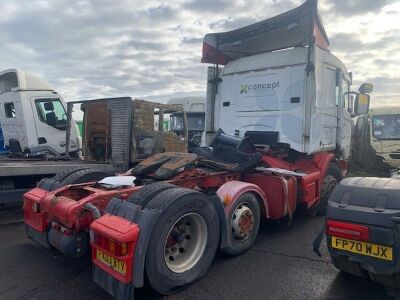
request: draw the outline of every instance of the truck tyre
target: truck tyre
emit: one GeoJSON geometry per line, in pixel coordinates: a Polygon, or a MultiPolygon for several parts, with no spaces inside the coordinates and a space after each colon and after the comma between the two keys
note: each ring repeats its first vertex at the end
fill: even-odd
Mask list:
{"type": "Polygon", "coordinates": [[[82,168],[78,167],[68,167],[70,168],[66,168],[60,172],[59,172],[54,176],[51,178],[54,179],[56,181],[60,182],[65,178],[71,174],[79,170],[90,169],[87,167],[82,168]]]}
{"type": "Polygon", "coordinates": [[[241,254],[249,249],[255,242],[258,232],[260,221],[260,210],[259,203],[256,197],[253,193],[244,193],[232,204],[227,217],[228,226],[227,243],[227,247],[222,249],[223,252],[234,256],[241,254]]]}
{"type": "Polygon", "coordinates": [[[116,176],[115,175],[109,172],[102,171],[97,169],[90,168],[88,169],[82,169],[78,170],[75,172],[71,173],[60,182],[63,186],[70,184],[74,184],[83,183],[87,182],[98,181],[106,177],[112,176],[116,176]]]}
{"type": "Polygon", "coordinates": [[[105,172],[100,170],[89,168],[77,168],[73,169],[65,170],[56,175],[52,178],[46,178],[41,180],[38,185],[39,188],[49,191],[53,191],[63,186],[71,184],[85,183],[86,182],[97,181],[109,176],[113,176],[113,173],[105,172]]]}
{"type": "Polygon", "coordinates": [[[142,208],[146,207],[147,204],[157,195],[165,190],[173,188],[174,188],[178,187],[172,184],[161,182],[155,182],[157,183],[152,183],[144,186],[136,192],[130,195],[128,199],[128,201],[136,204],[142,206],[142,208]]]}
{"type": "Polygon", "coordinates": [[[220,222],[217,210],[213,203],[203,193],[183,188],[172,188],[161,192],[148,203],[146,209],[157,209],[162,211],[153,230],[147,250],[145,264],[145,270],[148,281],[154,290],[161,294],[167,294],[200,278],[205,274],[212,262],[219,245],[220,235],[220,222]]]}
{"type": "Polygon", "coordinates": [[[351,261],[349,261],[348,257],[340,255],[336,256],[331,256],[331,260],[334,266],[339,270],[349,274],[361,277],[366,278],[368,277],[368,273],[366,270],[362,269],[358,263],[351,261]]]}
{"type": "Polygon", "coordinates": [[[69,167],[68,167],[59,172],[55,175],[53,177],[41,179],[39,183],[38,182],[37,187],[47,191],[51,191],[55,189],[53,186],[58,185],[59,182],[72,173],[77,171],[78,170],[88,169],[89,168],[69,167]]]}
{"type": "Polygon", "coordinates": [[[322,184],[321,192],[320,197],[320,201],[315,208],[316,208],[316,214],[320,216],[321,216],[325,215],[329,197],[336,186],[342,179],[342,174],[339,168],[336,164],[331,163],[328,167],[324,178],[322,184]]]}

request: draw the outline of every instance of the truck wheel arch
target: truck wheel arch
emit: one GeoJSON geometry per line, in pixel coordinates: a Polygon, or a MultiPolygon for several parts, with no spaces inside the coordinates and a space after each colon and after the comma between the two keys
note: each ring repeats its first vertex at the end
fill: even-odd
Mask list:
{"type": "Polygon", "coordinates": [[[225,212],[225,216],[227,216],[232,203],[243,194],[249,192],[256,196],[260,206],[261,211],[267,219],[269,216],[269,206],[268,201],[264,193],[261,188],[254,184],[240,181],[229,181],[221,186],[217,191],[217,195],[221,202],[225,212]]]}
{"type": "Polygon", "coordinates": [[[316,165],[320,170],[320,182],[322,182],[325,176],[329,166],[331,163],[335,163],[336,165],[334,154],[330,152],[322,152],[314,155],[313,160],[316,165]]]}

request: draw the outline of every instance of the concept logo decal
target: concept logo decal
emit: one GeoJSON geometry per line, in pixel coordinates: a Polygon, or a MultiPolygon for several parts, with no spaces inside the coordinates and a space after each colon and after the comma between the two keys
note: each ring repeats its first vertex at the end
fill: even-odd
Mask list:
{"type": "Polygon", "coordinates": [[[247,93],[252,91],[265,90],[273,90],[279,87],[279,81],[275,82],[264,83],[250,84],[241,84],[240,87],[240,94],[247,93]]]}

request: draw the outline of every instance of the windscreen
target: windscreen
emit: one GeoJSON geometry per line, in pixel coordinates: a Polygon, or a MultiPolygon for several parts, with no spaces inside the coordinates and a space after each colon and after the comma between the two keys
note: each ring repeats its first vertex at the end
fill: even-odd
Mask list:
{"type": "MultiPolygon", "coordinates": [[[[188,130],[191,131],[201,131],[205,130],[205,118],[204,114],[192,114],[188,113],[187,116],[188,130]]],[[[183,130],[183,118],[182,114],[173,114],[175,115],[171,115],[171,130],[174,131],[179,131],[183,130]]]]}
{"type": "Polygon", "coordinates": [[[200,131],[205,129],[204,116],[205,115],[189,115],[187,116],[188,122],[188,130],[191,130],[200,131]]]}
{"type": "Polygon", "coordinates": [[[386,140],[400,139],[400,114],[391,114],[389,115],[378,115],[372,116],[372,132],[374,137],[381,140],[388,139],[386,140]]]}
{"type": "Polygon", "coordinates": [[[66,112],[60,100],[61,99],[36,99],[35,104],[40,121],[50,126],[60,130],[66,130],[67,120],[66,116],[66,112]]]}

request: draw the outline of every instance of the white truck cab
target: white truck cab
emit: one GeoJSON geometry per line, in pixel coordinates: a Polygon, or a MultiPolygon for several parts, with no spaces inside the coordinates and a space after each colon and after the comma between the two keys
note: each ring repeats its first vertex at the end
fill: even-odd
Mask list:
{"type": "MultiPolygon", "coordinates": [[[[36,153],[45,152],[58,157],[64,155],[65,151],[66,129],[67,125],[66,106],[61,96],[46,82],[41,79],[19,70],[13,69],[9,69],[4,71],[0,72],[0,123],[3,130],[4,140],[5,145],[10,152],[35,154],[36,153]]],[[[78,154],[81,148],[81,138],[76,124],[74,121],[71,130],[70,154],[78,154]]]]}
{"type": "Polygon", "coordinates": [[[397,106],[382,106],[371,108],[367,114],[359,116],[355,122],[352,146],[352,158],[370,171],[378,171],[386,166],[392,169],[400,169],[400,108],[397,106]]]}
{"type": "MultiPolygon", "coordinates": [[[[187,121],[188,125],[189,151],[200,145],[201,141],[205,128],[205,98],[197,96],[190,96],[188,97],[183,97],[171,98],[167,103],[171,105],[176,105],[181,106],[186,114],[187,121]]],[[[183,114],[178,114],[176,113],[171,115],[171,121],[170,119],[171,127],[172,131],[179,133],[182,131],[183,119],[183,114]]]]}
{"type": "MultiPolygon", "coordinates": [[[[206,146],[218,127],[228,134],[242,137],[249,133],[261,133],[265,136],[273,136],[275,143],[285,144],[297,152],[310,155],[326,151],[335,152],[345,160],[350,154],[352,115],[365,113],[369,105],[369,96],[365,94],[360,95],[363,101],[359,102],[360,94],[350,91],[352,78],[345,65],[329,51],[329,41],[318,13],[316,0],[308,0],[301,6],[278,16],[228,32],[206,34],[204,38],[202,62],[214,64],[208,71],[208,77],[206,115],[206,146]]],[[[367,92],[372,92],[372,84],[362,85],[367,92]]]]}

